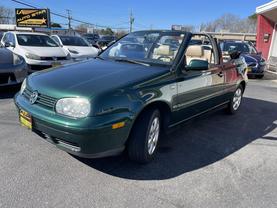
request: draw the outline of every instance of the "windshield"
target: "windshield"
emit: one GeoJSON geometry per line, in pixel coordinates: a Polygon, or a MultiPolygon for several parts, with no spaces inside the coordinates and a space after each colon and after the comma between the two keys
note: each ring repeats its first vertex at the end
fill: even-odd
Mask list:
{"type": "Polygon", "coordinates": [[[95,34],[84,34],[83,37],[89,39],[99,39],[99,35],[95,34]]]}
{"type": "Polygon", "coordinates": [[[226,43],[222,43],[221,47],[222,51],[226,52],[230,51],[235,50],[239,51],[243,53],[257,53],[257,51],[254,47],[247,43],[241,42],[224,42],[226,43]]]}
{"type": "Polygon", "coordinates": [[[105,41],[111,41],[115,40],[115,37],[111,36],[103,36],[99,39],[105,41]]]}
{"type": "Polygon", "coordinates": [[[49,37],[45,35],[26,34],[17,34],[16,37],[17,35],[18,44],[24,46],[44,47],[59,47],[56,42],[55,42],[49,37]]]}
{"type": "Polygon", "coordinates": [[[84,39],[80,37],[68,36],[60,36],[61,41],[63,45],[72,46],[89,46],[89,42],[88,44],[87,41],[84,39]]]}
{"type": "Polygon", "coordinates": [[[131,33],[121,39],[115,43],[110,47],[103,52],[100,56],[104,59],[111,59],[115,60],[120,59],[131,60],[135,60],[143,63],[154,64],[171,65],[173,62],[176,56],[180,46],[185,36],[185,33],[177,32],[151,32],[137,32],[131,33]]]}

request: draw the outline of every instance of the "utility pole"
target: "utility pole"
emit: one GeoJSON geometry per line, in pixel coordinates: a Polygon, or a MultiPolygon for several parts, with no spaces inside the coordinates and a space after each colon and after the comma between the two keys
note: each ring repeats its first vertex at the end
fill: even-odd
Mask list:
{"type": "Polygon", "coordinates": [[[72,29],[71,24],[72,19],[71,10],[67,9],[66,11],[67,11],[68,24],[68,28],[69,30],[72,29]]]}
{"type": "Polygon", "coordinates": [[[134,31],[133,30],[133,26],[135,19],[133,15],[132,10],[131,10],[129,22],[130,24],[130,32],[134,31]]]}

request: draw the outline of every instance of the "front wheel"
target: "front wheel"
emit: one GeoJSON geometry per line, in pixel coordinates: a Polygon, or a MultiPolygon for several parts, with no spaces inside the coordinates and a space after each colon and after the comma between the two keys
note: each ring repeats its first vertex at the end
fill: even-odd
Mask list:
{"type": "Polygon", "coordinates": [[[128,145],[128,151],[130,159],[137,162],[142,163],[146,163],[153,159],[154,156],[157,148],[158,142],[160,136],[161,126],[161,118],[159,110],[155,109],[153,110],[149,110],[143,113],[138,119],[132,131],[129,140],[130,138],[128,145]]]}
{"type": "Polygon", "coordinates": [[[239,109],[240,108],[243,94],[243,88],[241,84],[236,90],[233,95],[232,100],[231,98],[229,105],[228,103],[227,112],[230,114],[235,114],[239,109]]]}

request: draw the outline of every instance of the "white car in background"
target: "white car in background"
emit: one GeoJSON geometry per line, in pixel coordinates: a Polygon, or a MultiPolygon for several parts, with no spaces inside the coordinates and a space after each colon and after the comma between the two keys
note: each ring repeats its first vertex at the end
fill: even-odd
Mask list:
{"type": "Polygon", "coordinates": [[[1,45],[16,54],[22,56],[27,64],[29,72],[33,72],[65,64],[70,63],[71,58],[70,53],[65,50],[59,46],[56,42],[47,35],[42,33],[24,32],[6,32],[2,38],[1,45]]]}
{"type": "Polygon", "coordinates": [[[80,60],[86,59],[93,58],[98,55],[99,51],[98,49],[90,45],[89,42],[84,39],[84,38],[76,36],[56,35],[52,35],[51,38],[56,41],[59,45],[69,52],[72,58],[77,61],[80,60]]]}

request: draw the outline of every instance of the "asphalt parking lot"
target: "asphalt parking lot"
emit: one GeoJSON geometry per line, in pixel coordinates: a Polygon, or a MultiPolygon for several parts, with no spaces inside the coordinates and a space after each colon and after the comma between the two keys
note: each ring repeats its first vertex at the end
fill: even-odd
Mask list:
{"type": "Polygon", "coordinates": [[[131,162],[124,155],[111,158],[92,160],[76,158],[58,149],[19,125],[17,118],[17,113],[12,98],[16,89],[0,93],[0,207],[14,208],[19,207],[131,207],[271,207],[277,207],[277,81],[271,80],[251,80],[246,91],[244,101],[238,114],[233,116],[226,115],[223,110],[202,117],[181,126],[161,141],[157,157],[153,162],[147,165],[138,165],[131,162]]]}

